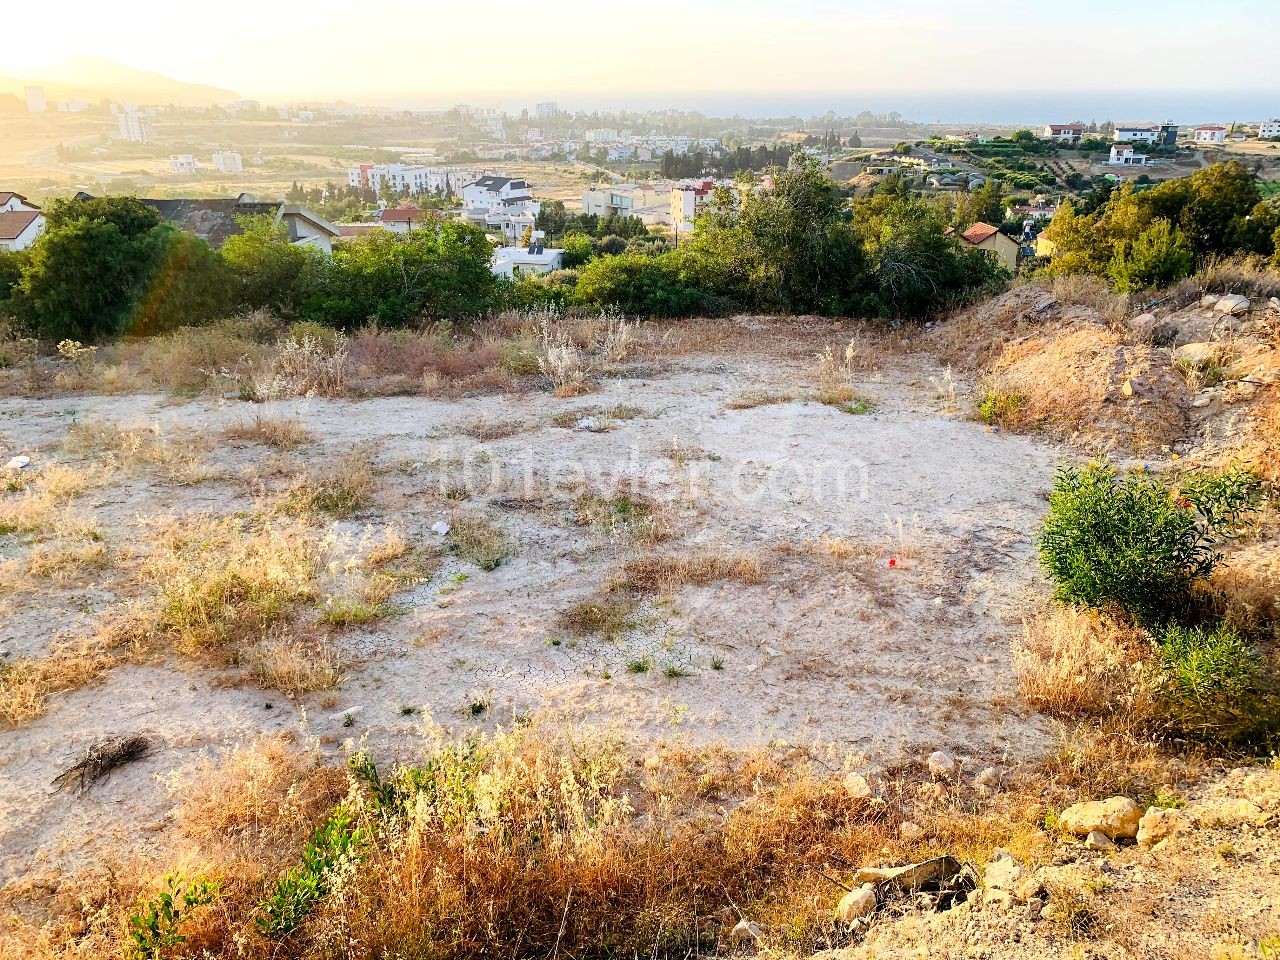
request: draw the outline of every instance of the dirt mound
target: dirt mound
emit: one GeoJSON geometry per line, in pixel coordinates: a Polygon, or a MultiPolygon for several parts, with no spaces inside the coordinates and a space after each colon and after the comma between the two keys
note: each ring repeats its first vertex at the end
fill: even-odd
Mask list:
{"type": "Polygon", "coordinates": [[[1190,399],[1186,385],[1173,367],[1168,349],[1126,344],[1118,334],[1099,324],[1084,322],[1007,344],[986,372],[980,410],[984,417],[1014,429],[1042,428],[1073,442],[1107,450],[1122,447],[1139,453],[1165,448],[1184,436],[1190,399]]]}

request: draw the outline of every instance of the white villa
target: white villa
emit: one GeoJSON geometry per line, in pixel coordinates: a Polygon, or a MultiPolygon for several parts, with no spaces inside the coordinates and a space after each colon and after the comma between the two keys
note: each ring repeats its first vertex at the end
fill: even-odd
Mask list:
{"type": "Polygon", "coordinates": [[[1148,155],[1135,153],[1134,147],[1130,144],[1114,143],[1111,148],[1108,164],[1119,166],[1146,166],[1149,161],[1148,155]]]}
{"type": "Polygon", "coordinates": [[[486,175],[463,189],[463,216],[470,222],[500,230],[507,236],[516,240],[526,227],[532,227],[540,210],[540,203],[533,198],[531,189],[523,179],[515,179],[494,175],[486,175]]]}
{"type": "Polygon", "coordinates": [[[1227,131],[1225,127],[1214,125],[1203,125],[1194,128],[1193,135],[1194,142],[1200,144],[1220,144],[1225,142],[1227,131]]]}
{"type": "Polygon", "coordinates": [[[38,208],[21,195],[13,192],[0,191],[0,250],[9,251],[16,251],[28,248],[43,234],[47,220],[38,208]]]}
{"type": "Polygon", "coordinates": [[[358,188],[369,188],[380,194],[385,183],[398,193],[421,194],[433,194],[446,193],[461,194],[466,186],[493,172],[482,169],[440,167],[429,167],[424,165],[395,163],[391,164],[357,164],[348,169],[348,185],[358,188]]]}
{"type": "Polygon", "coordinates": [[[1272,138],[1280,138],[1280,118],[1261,121],[1258,133],[1259,138],[1267,139],[1272,138]]]}

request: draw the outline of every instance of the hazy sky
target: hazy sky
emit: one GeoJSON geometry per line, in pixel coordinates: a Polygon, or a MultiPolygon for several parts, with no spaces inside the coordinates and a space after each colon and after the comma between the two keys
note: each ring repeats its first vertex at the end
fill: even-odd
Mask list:
{"type": "Polygon", "coordinates": [[[421,101],[574,99],[707,93],[766,94],[825,91],[973,91],[1232,90],[1275,95],[1280,112],[1280,0],[1079,0],[1058,4],[989,0],[922,0],[867,2],[860,0],[647,0],[643,3],[573,0],[533,3],[408,0],[276,2],[272,0],[220,0],[216,3],[180,3],[133,0],[47,0],[7,4],[3,20],[9,37],[22,38],[0,50],[0,75],[18,73],[78,54],[97,55],[185,80],[226,87],[251,97],[421,101]]]}

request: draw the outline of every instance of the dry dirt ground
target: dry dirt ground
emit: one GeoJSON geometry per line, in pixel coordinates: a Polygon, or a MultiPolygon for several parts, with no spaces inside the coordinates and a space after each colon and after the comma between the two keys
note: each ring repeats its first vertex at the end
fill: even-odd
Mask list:
{"type": "MultiPolygon", "coordinates": [[[[434,548],[443,540],[431,525],[481,513],[498,523],[515,544],[508,561],[490,572],[448,555],[428,579],[396,593],[392,617],[333,632],[344,675],[339,690],[288,697],[258,685],[236,668],[213,669],[174,657],[116,666],[97,684],[52,697],[43,717],[0,733],[0,881],[91,855],[105,839],[128,846],[148,831],[162,834],[174,804],[165,782],[205,758],[264,731],[301,730],[338,756],[351,741],[365,741],[383,757],[409,756],[431,723],[459,733],[539,711],[609,723],[642,738],[750,745],[777,742],[819,744],[873,767],[939,747],[955,750],[968,766],[1033,753],[1044,743],[1044,723],[1018,704],[1008,642],[1030,604],[1043,596],[1032,542],[1059,447],[988,429],[959,415],[945,371],[921,357],[899,357],[857,381],[871,411],[856,415],[806,399],[734,410],[744,393],[811,390],[812,345],[791,343],[788,350],[761,348],[630,366],[594,394],[563,400],[541,392],[435,401],[418,397],[249,403],[215,397],[184,401],[157,394],[0,400],[0,463],[16,454],[86,466],[62,445],[72,424],[117,424],[181,445],[205,437],[198,482],[172,483],[146,469],[118,469],[76,504],[101,525],[110,556],[146,555],[151,518],[251,510],[256,476],[283,479],[357,450],[375,466],[374,506],[333,525],[334,541],[351,543],[393,524],[417,547],[434,548]],[[579,601],[600,598],[606,582],[629,556],[698,549],[748,552],[763,565],[760,583],[720,582],[644,597],[625,624],[609,636],[574,636],[557,617],[579,601]],[[670,524],[672,539],[656,548],[639,547],[580,523],[573,502],[583,493],[621,491],[652,501],[670,524]],[[50,783],[76,753],[98,738],[135,731],[156,737],[158,748],[82,798],[56,792],[50,783]],[[290,454],[219,437],[223,428],[259,417],[298,418],[316,438],[290,454]],[[516,432],[486,443],[467,436],[479,419],[516,432]]],[[[0,598],[0,650],[7,661],[43,656],[56,641],[85,635],[136,598],[138,589],[109,568],[96,576],[0,598]]],[[[19,561],[29,546],[7,536],[0,553],[19,561]]]]}

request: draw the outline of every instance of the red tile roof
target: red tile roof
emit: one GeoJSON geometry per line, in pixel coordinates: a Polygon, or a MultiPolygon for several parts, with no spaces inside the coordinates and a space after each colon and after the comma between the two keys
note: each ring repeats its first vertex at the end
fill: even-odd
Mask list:
{"type": "Polygon", "coordinates": [[[0,240],[8,241],[15,240],[22,235],[41,214],[37,211],[5,211],[0,213],[0,240]]]}
{"type": "Polygon", "coordinates": [[[383,209],[379,215],[379,220],[384,223],[395,222],[419,222],[439,215],[434,211],[428,211],[413,207],[383,209]]]}
{"type": "Polygon", "coordinates": [[[969,228],[961,235],[963,239],[972,244],[976,245],[980,244],[999,232],[999,228],[979,221],[969,228]]]}

